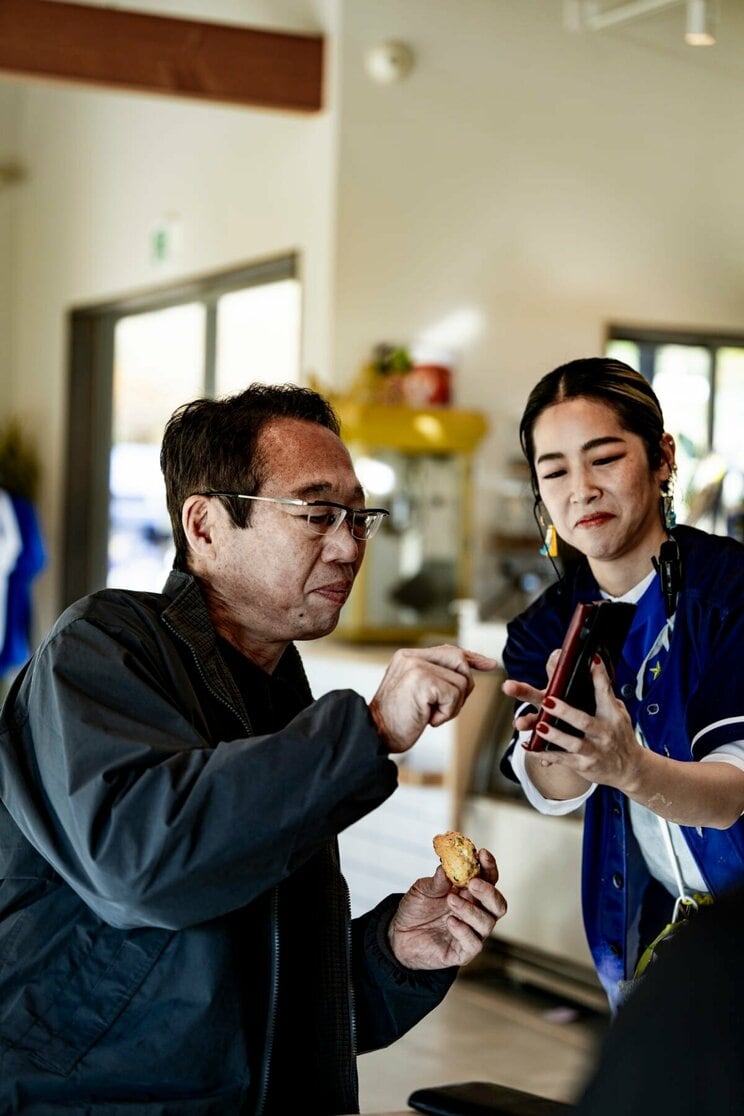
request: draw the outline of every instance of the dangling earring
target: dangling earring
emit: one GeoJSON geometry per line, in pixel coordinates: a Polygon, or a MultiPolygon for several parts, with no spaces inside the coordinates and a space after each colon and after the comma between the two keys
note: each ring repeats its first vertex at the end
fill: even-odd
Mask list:
{"type": "Polygon", "coordinates": [[[546,556],[550,558],[554,558],[558,556],[558,538],[555,526],[551,522],[546,529],[544,542],[539,551],[541,555],[546,556]]]}
{"type": "Polygon", "coordinates": [[[670,531],[676,526],[676,514],[674,508],[674,499],[675,475],[675,471],[670,471],[670,475],[661,490],[660,502],[661,516],[665,530],[670,531]]]}
{"type": "Polygon", "coordinates": [[[558,538],[557,531],[553,523],[547,524],[541,510],[542,505],[538,498],[535,504],[534,513],[540,527],[544,534],[544,541],[539,551],[542,556],[546,556],[552,559],[558,557],[558,538]]]}

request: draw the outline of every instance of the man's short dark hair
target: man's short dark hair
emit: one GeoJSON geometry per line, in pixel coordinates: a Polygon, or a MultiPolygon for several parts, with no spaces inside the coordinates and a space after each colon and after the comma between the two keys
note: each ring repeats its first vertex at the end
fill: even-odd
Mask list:
{"type": "MultiPolygon", "coordinates": [[[[184,501],[194,493],[207,490],[239,492],[249,495],[256,495],[264,480],[264,462],[258,449],[259,437],[264,426],[275,419],[288,418],[316,423],[339,435],[340,423],[330,403],[316,392],[293,384],[269,385],[253,383],[240,393],[218,399],[201,398],[183,405],[174,412],[165,428],[160,457],[176,551],[174,566],[179,569],[188,569],[189,546],[182,526],[181,515],[184,501]]],[[[244,528],[250,520],[250,501],[228,500],[225,504],[236,527],[244,528]]]]}

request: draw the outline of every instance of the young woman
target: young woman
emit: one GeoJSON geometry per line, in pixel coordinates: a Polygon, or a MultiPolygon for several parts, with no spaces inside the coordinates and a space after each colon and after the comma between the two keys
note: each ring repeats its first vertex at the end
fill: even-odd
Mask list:
{"type": "Polygon", "coordinates": [[[520,781],[531,804],[545,814],[565,814],[584,806],[583,911],[589,945],[613,1010],[656,937],[671,923],[744,878],[744,632],[744,545],[672,523],[671,502],[675,464],[674,440],[665,430],[659,402],[647,380],[617,360],[593,358],[573,361],[546,375],[532,390],[520,426],[521,445],[529,463],[538,516],[581,556],[567,574],[510,624],[503,662],[509,677],[503,690],[517,700],[516,732],[504,762],[506,770],[520,781]],[[597,710],[593,717],[553,698],[549,711],[584,734],[573,736],[538,719],[545,688],[576,603],[605,598],[635,603],[636,610],[612,684],[601,661],[591,666],[597,710]],[[535,725],[539,736],[559,748],[529,753],[523,746],[535,725]]]}

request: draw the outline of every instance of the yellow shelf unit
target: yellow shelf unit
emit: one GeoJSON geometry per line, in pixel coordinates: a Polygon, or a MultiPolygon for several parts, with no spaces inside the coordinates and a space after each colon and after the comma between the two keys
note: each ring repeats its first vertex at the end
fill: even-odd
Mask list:
{"type": "MultiPolygon", "coordinates": [[[[470,596],[472,572],[472,458],[488,429],[486,418],[479,412],[450,408],[416,408],[411,406],[357,401],[349,396],[331,399],[341,422],[343,439],[355,457],[395,451],[404,458],[425,455],[450,459],[457,478],[457,539],[452,541],[456,552],[454,575],[456,590],[453,598],[470,596]]],[[[434,621],[424,616],[413,622],[384,622],[374,616],[373,585],[377,581],[372,575],[377,539],[369,546],[353,592],[342,614],[335,636],[351,642],[412,644],[423,641],[432,634],[452,635],[457,629],[454,615],[434,621]]]]}

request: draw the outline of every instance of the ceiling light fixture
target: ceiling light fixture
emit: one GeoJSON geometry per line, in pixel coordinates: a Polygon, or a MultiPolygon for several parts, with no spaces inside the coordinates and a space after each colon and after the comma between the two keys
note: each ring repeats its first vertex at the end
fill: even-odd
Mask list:
{"type": "Polygon", "coordinates": [[[714,17],[708,0],[687,0],[687,14],[685,40],[689,45],[698,46],[705,46],[714,45],[716,41],[714,29],[714,17]]]}
{"type": "Polygon", "coordinates": [[[565,29],[572,31],[600,31],[616,27],[626,23],[657,14],[666,9],[685,4],[687,12],[685,40],[689,45],[712,45],[715,41],[714,27],[715,21],[715,0],[627,0],[623,3],[602,6],[597,0],[564,0],[563,16],[565,29]]]}

